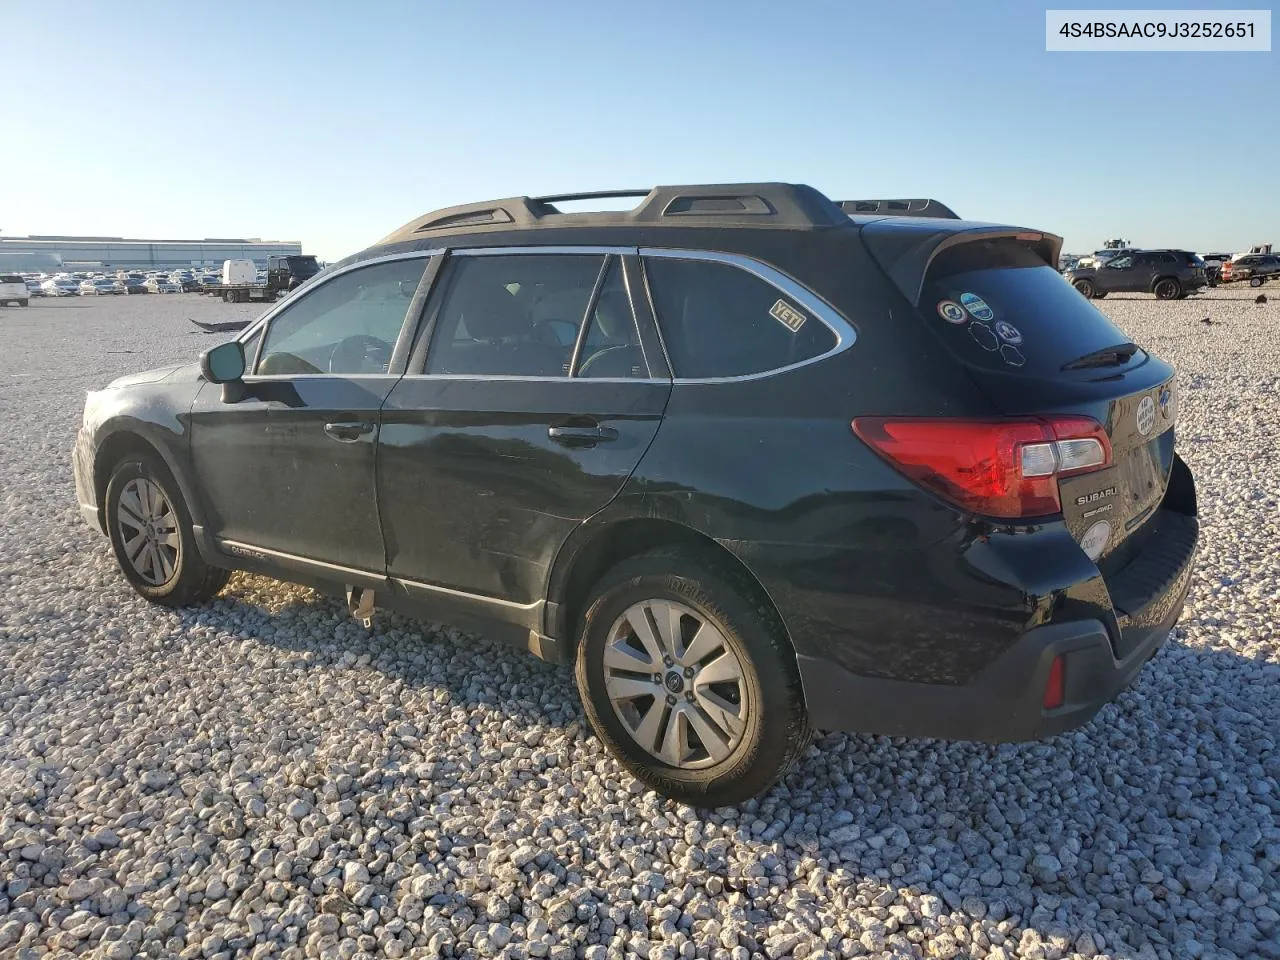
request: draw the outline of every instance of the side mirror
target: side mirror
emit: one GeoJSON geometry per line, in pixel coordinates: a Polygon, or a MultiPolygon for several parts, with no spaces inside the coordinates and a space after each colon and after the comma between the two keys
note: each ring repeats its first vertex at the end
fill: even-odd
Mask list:
{"type": "Polygon", "coordinates": [[[243,378],[246,368],[246,363],[243,345],[237,341],[231,341],[212,348],[202,353],[200,359],[200,367],[203,377],[209,382],[223,385],[222,398],[223,402],[234,403],[243,398],[245,392],[243,378]]]}

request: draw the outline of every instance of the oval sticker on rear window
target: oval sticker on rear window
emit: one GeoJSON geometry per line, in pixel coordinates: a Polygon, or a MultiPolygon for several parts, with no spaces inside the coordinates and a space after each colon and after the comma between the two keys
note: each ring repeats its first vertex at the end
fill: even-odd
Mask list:
{"type": "Polygon", "coordinates": [[[975,293],[965,292],[960,295],[959,299],[962,306],[976,319],[982,321],[989,321],[994,317],[994,313],[988,305],[979,297],[975,293]]]}

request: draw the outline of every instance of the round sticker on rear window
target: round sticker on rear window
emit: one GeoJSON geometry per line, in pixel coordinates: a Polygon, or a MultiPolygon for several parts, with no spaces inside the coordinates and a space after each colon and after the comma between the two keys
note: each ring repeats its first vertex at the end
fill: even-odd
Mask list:
{"type": "Polygon", "coordinates": [[[949,323],[959,325],[968,322],[968,316],[963,308],[957,302],[950,300],[941,300],[937,306],[937,311],[941,317],[949,323]]]}
{"type": "Polygon", "coordinates": [[[979,297],[975,293],[965,292],[960,295],[959,299],[962,306],[976,319],[982,321],[990,321],[994,316],[992,309],[979,297]]]}
{"type": "Polygon", "coordinates": [[[980,322],[976,322],[969,325],[969,333],[978,344],[985,350],[992,352],[998,351],[1000,345],[998,338],[989,326],[980,322]]]}
{"type": "Polygon", "coordinates": [[[1004,320],[996,321],[995,327],[995,331],[1002,340],[1015,345],[1022,343],[1022,336],[1019,330],[1015,326],[1004,320]]]}

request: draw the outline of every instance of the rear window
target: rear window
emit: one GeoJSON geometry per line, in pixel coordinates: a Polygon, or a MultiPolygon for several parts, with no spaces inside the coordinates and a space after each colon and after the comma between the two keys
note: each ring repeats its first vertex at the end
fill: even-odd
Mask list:
{"type": "Polygon", "coordinates": [[[10,284],[11,283],[23,284],[24,280],[21,276],[13,275],[0,275],[0,283],[10,284]]]}
{"type": "MultiPolygon", "coordinates": [[[[1063,365],[1095,351],[1126,342],[1130,339],[1030,248],[1013,240],[969,242],[942,252],[931,265],[920,302],[920,312],[927,325],[962,361],[980,368],[1035,375],[1057,374],[1063,365]]],[[[1131,363],[1141,360],[1140,352],[1131,363]]]]}

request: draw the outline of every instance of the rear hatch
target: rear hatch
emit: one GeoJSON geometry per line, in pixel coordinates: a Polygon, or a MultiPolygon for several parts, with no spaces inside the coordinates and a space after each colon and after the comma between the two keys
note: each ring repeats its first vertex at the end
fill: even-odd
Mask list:
{"type": "Polygon", "coordinates": [[[1085,458],[1074,470],[1064,469],[1063,444],[1048,444],[1047,463],[1055,479],[1065,525],[1107,578],[1130,564],[1159,524],[1154,524],[1174,463],[1174,430],[1178,400],[1173,368],[1138,347],[1056,271],[1058,239],[1042,233],[954,222],[943,226],[931,249],[926,230],[908,228],[905,243],[901,221],[869,223],[863,230],[864,242],[917,308],[918,320],[963,364],[999,415],[1075,425],[1069,436],[1089,436],[1080,417],[1096,422],[1097,443],[1110,451],[1101,464],[1085,458]]]}

